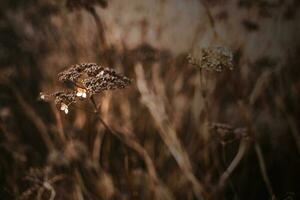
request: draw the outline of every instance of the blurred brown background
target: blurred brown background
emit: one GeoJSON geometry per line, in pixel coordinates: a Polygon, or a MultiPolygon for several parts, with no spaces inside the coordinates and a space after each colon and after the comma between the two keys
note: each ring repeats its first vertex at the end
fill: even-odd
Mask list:
{"type": "Polygon", "coordinates": [[[7,0],[0,3],[0,199],[204,199],[297,199],[300,182],[300,137],[299,133],[300,63],[300,23],[299,0],[147,0],[7,0]],[[83,101],[71,108],[67,116],[52,104],[39,101],[39,95],[41,91],[50,93],[66,87],[57,81],[57,73],[71,65],[90,62],[112,68],[134,80],[128,89],[104,92],[96,97],[102,118],[117,134],[112,134],[97,118],[89,101],[83,101]],[[220,73],[209,71],[200,71],[188,62],[188,54],[198,58],[202,48],[221,46],[232,51],[234,70],[220,73]]]}

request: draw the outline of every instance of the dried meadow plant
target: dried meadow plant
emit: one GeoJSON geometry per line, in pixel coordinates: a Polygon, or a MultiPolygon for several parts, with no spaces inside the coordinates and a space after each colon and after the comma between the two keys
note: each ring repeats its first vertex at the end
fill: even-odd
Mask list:
{"type": "Polygon", "coordinates": [[[221,47],[218,46],[214,47],[210,47],[201,49],[200,54],[195,56],[189,55],[188,58],[189,63],[195,66],[199,69],[203,69],[211,71],[221,72],[224,70],[233,70],[233,63],[232,65],[233,59],[233,55],[231,51],[224,47],[221,47]]]}
{"type": "Polygon", "coordinates": [[[46,101],[53,100],[58,108],[68,114],[70,105],[77,102],[77,100],[83,100],[88,97],[92,98],[92,95],[98,94],[104,91],[108,90],[123,89],[131,84],[131,80],[125,76],[118,73],[113,69],[109,68],[105,68],[94,63],[83,63],[74,65],[63,71],[58,74],[58,79],[65,83],[70,83],[74,86],[73,90],[69,91],[61,91],[55,92],[51,94],[40,93],[40,98],[46,101]]]}

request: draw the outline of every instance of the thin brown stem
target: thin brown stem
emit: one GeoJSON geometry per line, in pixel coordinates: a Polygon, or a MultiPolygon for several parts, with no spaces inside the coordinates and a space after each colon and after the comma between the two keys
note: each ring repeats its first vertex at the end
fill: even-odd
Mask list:
{"type": "Polygon", "coordinates": [[[223,188],[226,182],[229,178],[232,173],[236,168],[244,156],[245,153],[248,147],[248,143],[246,138],[243,138],[240,143],[239,149],[236,155],[228,167],[225,171],[221,176],[220,180],[219,181],[219,188],[223,188]]]}
{"type": "Polygon", "coordinates": [[[200,0],[201,5],[204,7],[206,15],[207,15],[209,22],[210,25],[213,31],[213,33],[216,40],[218,38],[218,34],[215,27],[215,21],[209,8],[209,7],[208,3],[204,0],[200,0]]]}
{"type": "Polygon", "coordinates": [[[96,25],[98,33],[100,38],[100,42],[102,46],[103,49],[107,48],[107,45],[105,36],[104,27],[103,23],[101,19],[97,13],[94,7],[93,9],[89,10],[90,13],[94,18],[96,25]]]}
{"type": "Polygon", "coordinates": [[[16,87],[12,86],[12,91],[14,94],[17,100],[24,111],[24,113],[33,123],[34,124],[41,135],[41,137],[43,140],[49,151],[54,149],[55,148],[53,143],[47,131],[47,127],[45,124],[35,111],[25,100],[16,87]]]}
{"type": "Polygon", "coordinates": [[[238,103],[242,114],[247,124],[249,130],[249,135],[254,141],[254,145],[256,154],[258,158],[258,161],[261,173],[266,186],[270,196],[271,196],[272,200],[276,199],[276,197],[273,191],[273,190],[269,177],[267,173],[266,166],[262,152],[258,142],[256,141],[256,137],[255,130],[251,122],[251,111],[250,104],[245,104],[244,102],[240,101],[238,103]]]}
{"type": "Polygon", "coordinates": [[[109,127],[106,122],[105,122],[101,116],[97,107],[97,105],[93,96],[90,97],[91,101],[95,109],[95,111],[99,120],[106,130],[118,139],[124,143],[129,147],[138,153],[138,155],[142,157],[147,167],[147,170],[151,178],[152,178],[156,181],[158,181],[158,177],[153,163],[152,160],[145,149],[137,142],[131,137],[126,134],[119,132],[116,131],[109,127]]]}
{"type": "Polygon", "coordinates": [[[264,181],[265,183],[270,196],[271,196],[272,200],[276,199],[275,195],[272,188],[270,180],[267,174],[267,170],[266,167],[265,162],[262,151],[258,143],[256,141],[254,145],[256,153],[259,163],[260,170],[264,181]]]}

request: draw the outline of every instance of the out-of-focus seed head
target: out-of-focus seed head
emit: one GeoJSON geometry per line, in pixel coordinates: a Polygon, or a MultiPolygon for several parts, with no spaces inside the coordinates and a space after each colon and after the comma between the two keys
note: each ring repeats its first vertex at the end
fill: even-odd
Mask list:
{"type": "Polygon", "coordinates": [[[247,137],[248,136],[248,132],[246,128],[241,128],[243,127],[236,128],[231,125],[222,123],[211,123],[210,126],[210,128],[216,135],[220,140],[222,142],[228,142],[236,140],[234,139],[239,139],[243,137],[247,137]]]}
{"type": "Polygon", "coordinates": [[[224,70],[233,70],[233,55],[231,51],[224,47],[211,47],[207,48],[203,48],[198,55],[193,56],[191,55],[188,56],[188,60],[190,64],[194,65],[199,69],[204,69],[212,71],[221,72],[224,70]]]}

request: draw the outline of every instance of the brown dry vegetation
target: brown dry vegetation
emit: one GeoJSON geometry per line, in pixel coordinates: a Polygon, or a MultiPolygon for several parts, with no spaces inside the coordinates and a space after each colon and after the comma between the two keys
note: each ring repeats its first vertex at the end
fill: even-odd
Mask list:
{"type": "Polygon", "coordinates": [[[300,100],[300,45],[299,0],[282,1],[278,0],[192,0],[188,1],[170,0],[153,0],[149,1],[125,0],[7,0],[0,3],[0,199],[61,199],[65,200],[100,199],[199,199],[299,199],[300,170],[300,108],[298,104],[300,100]],[[74,89],[73,85],[58,82],[58,73],[74,64],[95,63],[101,66],[112,68],[132,80],[131,85],[119,90],[100,92],[70,105],[67,115],[53,102],[44,102],[39,99],[40,92],[51,93],[57,91],[74,89]],[[207,55],[203,59],[203,53],[219,45],[232,52],[232,62],[221,62],[217,54],[213,56],[213,62],[207,55]],[[219,72],[210,67],[217,61],[223,70],[219,72]]]}

